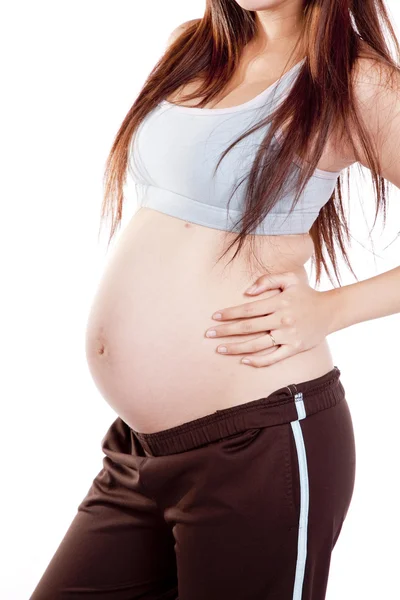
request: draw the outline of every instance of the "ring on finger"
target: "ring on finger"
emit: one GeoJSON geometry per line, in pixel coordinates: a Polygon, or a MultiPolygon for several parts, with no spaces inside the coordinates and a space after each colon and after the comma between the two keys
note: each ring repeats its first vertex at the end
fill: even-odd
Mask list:
{"type": "Polygon", "coordinates": [[[271,332],[269,331],[267,332],[266,333],[271,337],[272,343],[273,341],[273,346],[277,345],[276,341],[271,332]]]}

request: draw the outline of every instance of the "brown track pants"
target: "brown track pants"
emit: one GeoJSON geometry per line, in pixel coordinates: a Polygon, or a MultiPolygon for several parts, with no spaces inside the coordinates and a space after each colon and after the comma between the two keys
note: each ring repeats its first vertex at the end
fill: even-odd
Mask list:
{"type": "Polygon", "coordinates": [[[160,432],[148,434],[135,432],[118,416],[102,439],[103,465],[77,509],[77,513],[32,595],[30,600],[169,600],[321,600],[325,597],[332,551],[340,532],[351,501],[355,476],[355,448],[353,426],[338,367],[322,376],[278,389],[267,397],[229,408],[160,432]]]}

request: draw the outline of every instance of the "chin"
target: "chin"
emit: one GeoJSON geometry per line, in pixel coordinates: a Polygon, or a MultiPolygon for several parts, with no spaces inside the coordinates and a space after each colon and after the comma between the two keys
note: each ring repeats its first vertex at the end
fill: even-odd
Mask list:
{"type": "Polygon", "coordinates": [[[259,11],[278,7],[286,2],[284,0],[235,0],[237,4],[241,7],[246,10],[253,11],[259,11]]]}

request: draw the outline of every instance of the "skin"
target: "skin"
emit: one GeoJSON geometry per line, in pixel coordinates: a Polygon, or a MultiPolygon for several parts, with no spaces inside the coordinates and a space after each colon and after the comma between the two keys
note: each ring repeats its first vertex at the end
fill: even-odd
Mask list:
{"type": "MultiPolygon", "coordinates": [[[[234,321],[208,329],[205,336],[212,337],[236,335],[243,331],[255,333],[269,330],[276,343],[275,347],[271,336],[264,336],[255,342],[224,344],[217,347],[217,351],[227,355],[245,352],[255,353],[268,348],[273,351],[266,356],[246,356],[241,362],[254,367],[265,367],[314,347],[325,337],[331,333],[358,323],[400,313],[400,266],[387,272],[360,282],[324,292],[313,290],[293,272],[283,273],[276,277],[261,275],[245,293],[257,295],[278,286],[283,292],[276,297],[217,310],[211,317],[218,321],[230,320],[234,321]]],[[[380,174],[396,186],[400,188],[400,169],[399,165],[400,145],[400,76],[396,76],[389,86],[386,81],[379,66],[373,60],[363,58],[358,61],[355,76],[355,97],[364,123],[375,141],[381,166],[380,174]]],[[[352,148],[343,144],[339,150],[342,158],[351,164],[357,161],[352,148]]],[[[369,167],[363,148],[356,145],[363,166],[369,167]]],[[[271,11],[278,11],[280,3],[271,1],[271,11]]],[[[247,9],[258,2],[245,2],[240,5],[247,9]]],[[[292,6],[297,3],[289,0],[283,4],[292,6]]],[[[264,10],[263,24],[269,21],[264,10]]]]}
{"type": "MultiPolygon", "coordinates": [[[[328,334],[361,318],[372,318],[398,311],[398,273],[347,286],[340,291],[318,292],[309,285],[305,265],[314,252],[310,234],[257,236],[257,253],[271,271],[272,279],[256,263],[249,266],[247,258],[239,255],[231,265],[226,266],[234,251],[228,254],[225,261],[215,266],[215,260],[235,236],[225,232],[184,221],[142,206],[134,215],[122,233],[108,263],[92,305],[87,325],[86,348],[89,367],[97,387],[114,410],[135,430],[149,433],[166,429],[223,409],[266,396],[282,386],[318,377],[331,369],[334,364],[326,338],[328,334]],[[264,285],[255,299],[245,292],[254,283],[264,285]],[[273,348],[268,329],[280,345],[273,348]],[[218,346],[227,346],[228,352],[224,354],[217,351],[218,346]],[[213,338],[204,333],[209,329],[217,330],[213,338]],[[251,369],[240,361],[244,358],[250,360],[251,369]],[[217,312],[222,314],[220,322],[212,316],[217,312]]],[[[252,98],[272,83],[302,56],[290,56],[301,28],[302,2],[296,0],[242,2],[242,7],[258,11],[259,23],[258,36],[245,52],[241,63],[225,94],[210,108],[236,106],[252,98]]],[[[400,177],[393,152],[396,139],[400,139],[400,124],[394,115],[397,105],[389,94],[377,99],[374,72],[370,63],[361,66],[357,94],[374,135],[384,128],[378,117],[387,116],[392,124],[386,130],[388,138],[380,150],[385,176],[399,186],[400,177]]],[[[355,161],[346,147],[338,146],[329,139],[317,167],[336,172],[355,161]]],[[[180,99],[181,89],[170,100],[180,99]]]]}

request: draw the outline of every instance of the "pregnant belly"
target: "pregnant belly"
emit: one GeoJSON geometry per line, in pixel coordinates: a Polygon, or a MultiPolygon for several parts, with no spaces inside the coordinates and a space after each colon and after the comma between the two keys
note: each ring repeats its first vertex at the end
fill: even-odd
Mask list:
{"type": "MultiPolygon", "coordinates": [[[[243,292],[264,270],[250,266],[245,252],[236,257],[231,266],[227,264],[234,251],[216,265],[216,260],[234,235],[192,224],[147,208],[140,208],[121,235],[108,263],[91,307],[86,330],[86,354],[91,374],[100,392],[121,418],[137,431],[148,432],[160,431],[219,410],[265,396],[281,386],[322,375],[334,366],[326,341],[311,350],[303,352],[268,367],[256,368],[240,364],[241,355],[222,356],[215,351],[222,342],[244,341],[260,336],[256,334],[222,337],[217,340],[205,337],[205,330],[216,323],[210,316],[218,309],[251,301],[243,292]]],[[[304,264],[312,254],[312,242],[308,235],[258,237],[257,253],[272,272],[294,270],[306,278],[304,264]]],[[[257,297],[267,297],[280,292],[274,290],[257,297]]]]}

